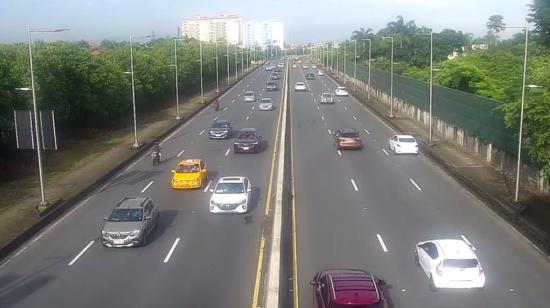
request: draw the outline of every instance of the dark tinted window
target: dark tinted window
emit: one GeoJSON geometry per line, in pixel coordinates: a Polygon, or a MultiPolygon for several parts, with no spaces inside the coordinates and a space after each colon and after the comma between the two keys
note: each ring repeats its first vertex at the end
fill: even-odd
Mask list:
{"type": "Polygon", "coordinates": [[[428,255],[433,259],[435,259],[439,256],[436,245],[432,243],[426,243],[420,246],[423,250],[425,250],[428,255]]]}
{"type": "Polygon", "coordinates": [[[413,143],[416,142],[414,138],[406,137],[401,137],[403,138],[399,138],[399,142],[409,143],[413,143]]]}
{"type": "Polygon", "coordinates": [[[215,128],[228,128],[230,126],[229,123],[230,122],[224,121],[217,121],[213,123],[212,127],[215,128]]]}
{"type": "Polygon", "coordinates": [[[245,189],[243,183],[218,183],[217,187],[216,185],[215,193],[222,194],[237,194],[244,193],[245,189]]]}
{"type": "Polygon", "coordinates": [[[143,210],[141,209],[114,209],[109,218],[109,221],[127,221],[125,222],[139,221],[143,220],[143,210]]]}
{"type": "Polygon", "coordinates": [[[178,165],[176,168],[176,173],[195,173],[200,171],[200,168],[198,164],[195,164],[191,165],[178,165]]]}
{"type": "Polygon", "coordinates": [[[475,259],[447,259],[443,261],[443,267],[450,268],[476,268],[478,265],[478,261],[475,259]]]}
{"type": "Polygon", "coordinates": [[[357,138],[359,137],[359,133],[357,132],[342,132],[340,136],[344,138],[357,138]]]}
{"type": "Polygon", "coordinates": [[[255,139],[256,137],[256,133],[254,132],[240,132],[237,137],[239,139],[255,139]]]}

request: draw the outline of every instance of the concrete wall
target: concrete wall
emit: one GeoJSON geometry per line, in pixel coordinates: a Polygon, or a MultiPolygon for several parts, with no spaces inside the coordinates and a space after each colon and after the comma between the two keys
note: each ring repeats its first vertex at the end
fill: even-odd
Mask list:
{"type": "MultiPolygon", "coordinates": [[[[457,126],[445,122],[445,121],[434,116],[433,121],[433,134],[442,138],[452,141],[490,164],[499,171],[515,179],[516,173],[517,157],[498,148],[494,145],[468,132],[457,126]]],[[[544,178],[541,170],[534,166],[526,164],[522,164],[520,178],[521,185],[527,185],[531,190],[535,190],[541,192],[550,192],[550,184],[544,178]]],[[[421,109],[394,96],[394,112],[404,114],[422,124],[425,128],[429,128],[429,112],[421,109]]],[[[376,98],[388,105],[390,101],[390,95],[379,89],[371,88],[371,96],[376,98]]],[[[368,84],[360,80],[354,80],[349,74],[347,78],[350,83],[356,83],[356,87],[368,92],[368,84]]],[[[343,76],[342,71],[338,75],[343,76]]]]}

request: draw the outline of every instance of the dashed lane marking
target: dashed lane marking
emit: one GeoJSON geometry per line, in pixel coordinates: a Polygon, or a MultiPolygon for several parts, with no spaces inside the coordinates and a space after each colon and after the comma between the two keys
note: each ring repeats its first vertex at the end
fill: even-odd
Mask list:
{"type": "Polygon", "coordinates": [[[186,151],[184,150],[183,150],[177,154],[177,157],[179,157],[186,151]]]}
{"type": "Polygon", "coordinates": [[[143,193],[148,190],[150,186],[154,183],[154,181],[150,181],[140,192],[141,193],[143,193]]]}
{"type": "Polygon", "coordinates": [[[422,190],[418,184],[411,178],[408,180],[415,186],[418,191],[422,191],[422,190]]]}
{"type": "Polygon", "coordinates": [[[212,180],[210,180],[207,185],[204,189],[203,192],[207,192],[209,188],[212,183],[212,180]]]}
{"type": "Polygon", "coordinates": [[[388,252],[388,250],[380,234],[377,234],[377,237],[379,242],[381,246],[383,251],[386,252],[388,252]]]}
{"type": "Polygon", "coordinates": [[[68,264],[70,266],[72,266],[93,244],[96,241],[92,240],[84,247],[84,249],[79,252],[68,264]]]}
{"type": "Polygon", "coordinates": [[[163,261],[163,263],[168,263],[175,249],[180,241],[180,238],[176,238],[176,239],[172,245],[166,256],[163,261]]]}
{"type": "Polygon", "coordinates": [[[358,187],[355,181],[353,180],[355,179],[350,179],[351,182],[355,191],[359,191],[358,187]]]}

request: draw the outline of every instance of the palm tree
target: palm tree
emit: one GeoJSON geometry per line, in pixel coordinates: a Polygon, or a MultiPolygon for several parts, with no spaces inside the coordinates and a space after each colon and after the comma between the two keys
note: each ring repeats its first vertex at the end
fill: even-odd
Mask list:
{"type": "Polygon", "coordinates": [[[373,35],[373,30],[370,28],[366,29],[366,30],[362,27],[358,30],[353,31],[353,33],[351,37],[352,40],[356,40],[360,41],[360,40],[368,38],[373,35]]]}

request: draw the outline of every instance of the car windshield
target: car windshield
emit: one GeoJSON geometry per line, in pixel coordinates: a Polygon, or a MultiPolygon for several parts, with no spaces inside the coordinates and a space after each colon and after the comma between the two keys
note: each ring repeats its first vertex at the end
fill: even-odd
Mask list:
{"type": "Polygon", "coordinates": [[[414,143],[417,141],[413,138],[409,137],[401,137],[403,138],[399,138],[399,142],[408,143],[414,143]]]}
{"type": "Polygon", "coordinates": [[[447,259],[443,261],[443,267],[448,268],[475,268],[477,267],[479,263],[478,263],[477,259],[447,259]]]}
{"type": "Polygon", "coordinates": [[[220,194],[237,194],[244,193],[244,187],[243,183],[218,183],[215,190],[215,193],[220,194]]]}
{"type": "Polygon", "coordinates": [[[139,221],[143,220],[143,210],[141,209],[114,209],[109,218],[109,221],[122,222],[128,222],[139,221]]]}
{"type": "Polygon", "coordinates": [[[200,168],[198,164],[195,164],[191,165],[178,165],[176,168],[176,173],[196,173],[200,171],[200,168]]]}
{"type": "Polygon", "coordinates": [[[246,91],[245,96],[254,96],[254,93],[252,92],[247,92],[246,91]]]}
{"type": "Polygon", "coordinates": [[[346,90],[346,88],[344,87],[338,87],[337,90],[343,91],[341,90],[346,90]]]}
{"type": "Polygon", "coordinates": [[[237,138],[240,139],[252,139],[256,138],[256,133],[254,132],[242,132],[238,134],[237,138]]]}
{"type": "Polygon", "coordinates": [[[296,83],[296,86],[304,86],[304,83],[296,83]]]}
{"type": "Polygon", "coordinates": [[[359,133],[357,132],[343,132],[342,134],[341,132],[341,137],[346,138],[357,138],[359,137],[359,133]]]}
{"type": "Polygon", "coordinates": [[[272,100],[267,98],[268,99],[265,98],[261,100],[261,103],[272,103],[272,100]]]}
{"type": "Polygon", "coordinates": [[[212,128],[228,128],[229,126],[228,122],[214,122],[212,126],[212,128]]]}
{"type": "Polygon", "coordinates": [[[323,94],[322,97],[325,98],[331,98],[331,95],[329,94],[323,94]]]}

